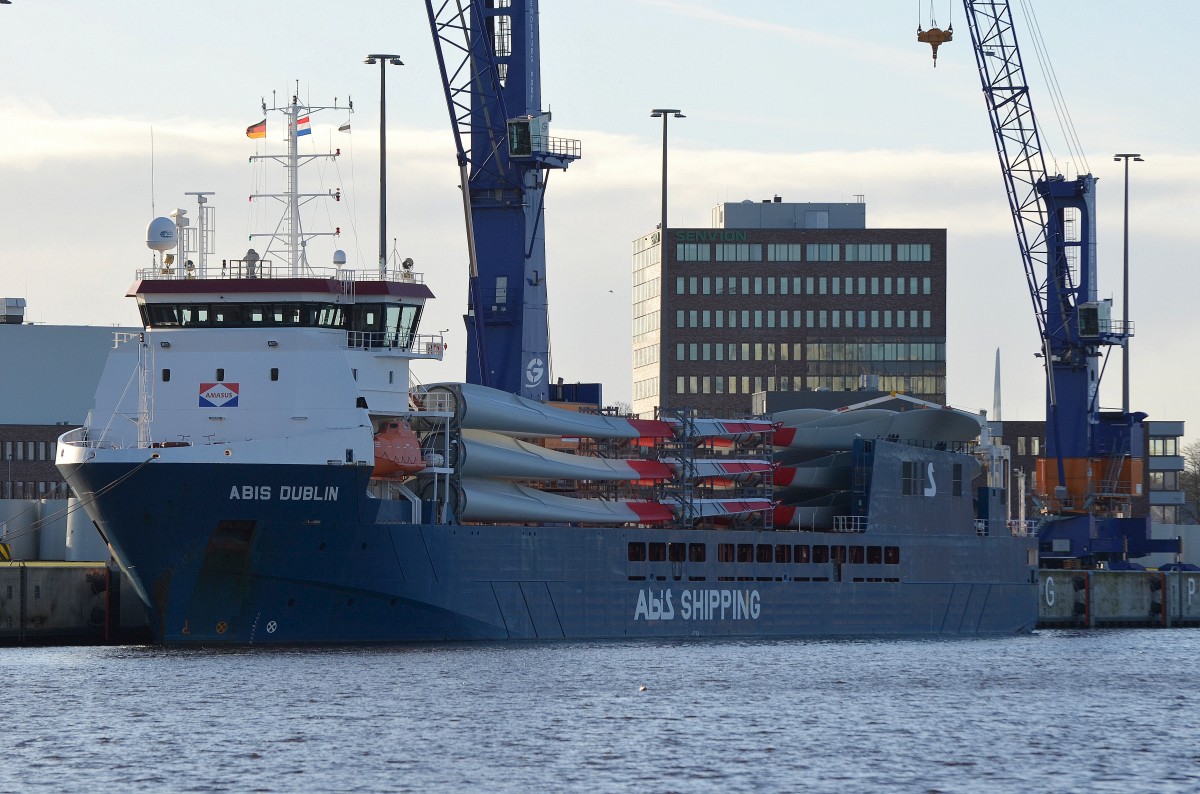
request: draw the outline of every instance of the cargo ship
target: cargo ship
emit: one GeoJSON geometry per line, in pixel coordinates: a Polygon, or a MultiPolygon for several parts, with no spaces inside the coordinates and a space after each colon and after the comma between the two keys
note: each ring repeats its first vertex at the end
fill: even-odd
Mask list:
{"type": "MultiPolygon", "coordinates": [[[[206,261],[205,194],[199,194],[198,264],[187,253],[185,212],[151,222],[147,242],[156,253],[155,266],[138,271],[127,295],[137,301],[144,331],[118,334],[85,425],[61,436],[56,464],[152,615],[155,638],[163,644],[279,644],[561,639],[1013,634],[1032,630],[1037,620],[1036,545],[1026,526],[1006,516],[1007,451],[991,442],[981,417],[943,407],[792,411],[770,417],[706,418],[682,412],[641,419],[598,410],[569,410],[474,383],[414,384],[410,364],[444,358],[444,337],[419,328],[431,291],[409,262],[376,271],[310,265],[298,223],[294,173],[283,258],[248,253],[210,267],[206,261]]],[[[309,110],[293,100],[287,117],[290,168],[297,167],[296,138],[309,110]]]]}

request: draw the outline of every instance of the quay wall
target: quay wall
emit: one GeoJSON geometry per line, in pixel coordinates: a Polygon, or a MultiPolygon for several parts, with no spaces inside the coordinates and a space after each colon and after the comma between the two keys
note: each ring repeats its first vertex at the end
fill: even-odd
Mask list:
{"type": "Polygon", "coordinates": [[[1200,571],[1133,571],[1044,569],[1039,572],[1039,628],[1167,627],[1200,626],[1200,571]]]}

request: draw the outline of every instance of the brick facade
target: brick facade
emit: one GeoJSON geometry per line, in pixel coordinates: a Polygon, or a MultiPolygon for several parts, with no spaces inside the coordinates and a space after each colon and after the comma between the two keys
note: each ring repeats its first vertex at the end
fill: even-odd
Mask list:
{"type": "Polygon", "coordinates": [[[945,401],[946,275],[946,232],[939,229],[669,229],[659,271],[658,362],[639,360],[639,343],[635,319],[635,410],[644,415],[648,405],[671,410],[694,409],[702,415],[740,415],[750,413],[752,392],[770,391],[883,389],[905,391],[917,397],[941,403],[945,401]],[[760,259],[751,261],[717,261],[716,247],[730,240],[759,250],[760,259]],[[706,261],[687,261],[683,241],[711,241],[706,261]],[[656,397],[639,396],[637,382],[645,382],[653,364],[657,364],[658,391],[656,397]],[[768,261],[768,252],[786,244],[801,252],[800,261],[768,261]],[[857,262],[858,253],[846,260],[851,247],[875,246],[888,257],[857,262]],[[928,245],[928,261],[898,261],[899,250],[928,245]],[[812,246],[835,247],[838,261],[811,261],[812,246]]]}
{"type": "Polygon", "coordinates": [[[62,425],[21,425],[8,424],[0,426],[0,498],[10,499],[49,498],[64,498],[69,495],[67,488],[54,463],[58,436],[72,428],[62,425]]]}

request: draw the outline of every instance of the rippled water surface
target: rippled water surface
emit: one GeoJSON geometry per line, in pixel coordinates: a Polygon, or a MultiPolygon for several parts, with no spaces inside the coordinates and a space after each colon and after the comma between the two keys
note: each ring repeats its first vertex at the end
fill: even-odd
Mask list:
{"type": "Polygon", "coordinates": [[[765,790],[1058,791],[1200,790],[1200,750],[1197,721],[1200,630],[1039,632],[1032,636],[990,640],[909,640],[528,644],[230,651],[172,650],[144,647],[0,650],[5,687],[0,788],[6,791],[432,791],[761,791],[765,790]]]}

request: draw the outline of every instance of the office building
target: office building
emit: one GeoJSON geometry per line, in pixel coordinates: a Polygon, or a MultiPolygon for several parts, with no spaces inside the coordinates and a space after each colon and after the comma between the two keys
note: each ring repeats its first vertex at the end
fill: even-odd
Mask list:
{"type": "Polygon", "coordinates": [[[760,392],[883,390],[905,392],[920,399],[945,402],[946,271],[946,233],[944,229],[873,229],[866,226],[866,203],[786,203],[777,197],[764,202],[727,203],[714,208],[711,228],[673,228],[644,235],[633,242],[633,411],[646,418],[658,410],[694,409],[700,415],[738,416],[752,411],[751,395],[760,392]]]}

